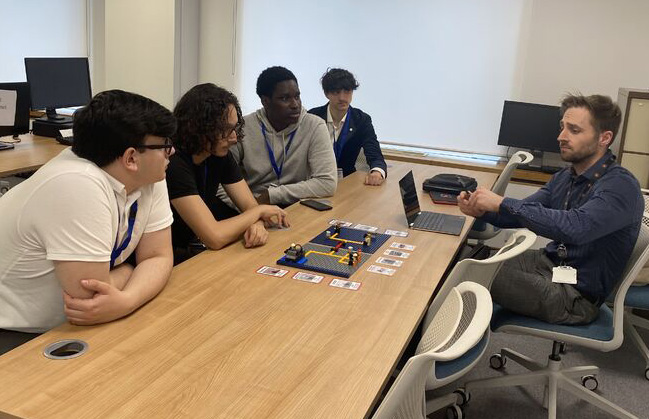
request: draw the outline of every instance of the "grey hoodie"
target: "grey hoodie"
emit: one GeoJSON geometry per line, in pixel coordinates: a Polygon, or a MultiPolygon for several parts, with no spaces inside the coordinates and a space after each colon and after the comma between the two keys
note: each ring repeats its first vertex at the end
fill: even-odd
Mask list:
{"type": "Polygon", "coordinates": [[[244,117],[245,123],[244,131],[245,135],[241,145],[230,149],[236,161],[243,164],[243,175],[254,195],[259,195],[263,190],[268,189],[271,204],[289,205],[303,198],[322,197],[332,196],[336,190],[337,178],[337,168],[333,149],[324,120],[307,112],[303,107],[298,123],[289,126],[280,132],[276,132],[268,120],[263,108],[244,117]],[[278,168],[283,164],[279,180],[271,164],[261,127],[262,121],[266,128],[266,139],[272,148],[278,168]],[[288,151],[284,151],[293,130],[295,134],[288,151]],[[241,156],[241,149],[243,149],[243,160],[241,156]]]}

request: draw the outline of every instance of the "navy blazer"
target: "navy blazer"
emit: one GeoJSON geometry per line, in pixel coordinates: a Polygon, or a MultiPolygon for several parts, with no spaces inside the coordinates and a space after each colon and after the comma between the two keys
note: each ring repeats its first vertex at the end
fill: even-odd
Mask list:
{"type": "MultiPolygon", "coordinates": [[[[370,116],[359,109],[350,106],[348,118],[350,119],[347,133],[340,156],[338,156],[337,163],[338,167],[343,169],[343,177],[356,172],[355,163],[362,147],[367,161],[370,168],[380,168],[384,170],[387,177],[387,166],[374,130],[370,116]]],[[[328,103],[323,106],[310,109],[308,112],[318,116],[326,121],[328,103]]]]}

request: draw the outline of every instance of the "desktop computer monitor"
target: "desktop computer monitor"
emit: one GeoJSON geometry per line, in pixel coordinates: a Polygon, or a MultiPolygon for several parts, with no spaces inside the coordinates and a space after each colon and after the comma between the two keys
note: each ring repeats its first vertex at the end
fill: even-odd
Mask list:
{"type": "Polygon", "coordinates": [[[48,123],[66,124],[71,122],[71,118],[63,117],[56,115],[56,108],[60,108],[76,106],[83,106],[89,103],[91,96],[91,90],[88,60],[85,56],[78,58],[25,58],[26,77],[31,89],[31,102],[32,109],[45,109],[48,123]]]}
{"type": "Polygon", "coordinates": [[[556,106],[510,101],[505,101],[504,104],[498,140],[498,145],[527,149],[534,151],[550,152],[559,153],[559,147],[557,139],[560,133],[560,108],[556,106]]]}
{"type": "Polygon", "coordinates": [[[15,91],[16,93],[15,114],[14,121],[12,126],[6,125],[0,125],[0,136],[6,136],[11,135],[15,137],[21,134],[28,133],[29,129],[30,93],[29,84],[25,82],[18,82],[14,83],[0,83],[0,91],[15,91]]]}

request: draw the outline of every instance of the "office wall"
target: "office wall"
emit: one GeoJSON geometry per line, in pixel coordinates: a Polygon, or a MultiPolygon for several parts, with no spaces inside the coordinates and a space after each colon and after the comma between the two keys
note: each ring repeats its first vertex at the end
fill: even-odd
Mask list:
{"type": "Polygon", "coordinates": [[[505,149],[496,145],[503,100],[510,99],[555,104],[565,92],[579,90],[585,93],[603,92],[616,98],[618,87],[648,87],[649,55],[645,53],[649,30],[646,20],[649,4],[644,0],[499,0],[484,2],[477,0],[415,0],[399,3],[389,0],[332,0],[325,2],[290,0],[240,0],[239,82],[236,89],[246,112],[261,106],[254,92],[255,77],[267,66],[281,64],[294,71],[299,80],[305,106],[315,106],[325,102],[317,82],[327,67],[342,66],[354,71],[361,84],[353,102],[373,116],[380,140],[442,148],[503,154],[505,149]]]}
{"type": "Polygon", "coordinates": [[[200,0],[200,22],[199,74],[198,78],[201,83],[212,82],[232,91],[237,90],[238,67],[237,56],[237,23],[238,0],[200,0]]]}
{"type": "Polygon", "coordinates": [[[0,26],[1,30],[0,43],[0,81],[25,81],[24,57],[88,56],[86,24],[86,0],[31,0],[27,1],[5,0],[0,0],[0,26]]]}

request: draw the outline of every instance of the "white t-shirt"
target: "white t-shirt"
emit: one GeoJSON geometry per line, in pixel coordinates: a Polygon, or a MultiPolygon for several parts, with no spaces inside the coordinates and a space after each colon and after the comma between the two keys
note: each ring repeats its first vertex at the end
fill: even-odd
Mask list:
{"type": "Polygon", "coordinates": [[[0,198],[0,328],[30,332],[44,332],[64,322],[62,288],[54,273],[54,261],[108,262],[116,242],[121,244],[128,229],[128,215],[132,204],[137,200],[138,208],[130,242],[115,262],[115,267],[129,257],[137,246],[143,233],[161,230],[171,225],[173,221],[165,181],[143,187],[127,196],[124,185],[90,161],[78,157],[70,149],[66,149],[26,180],[15,187],[0,198]]]}

